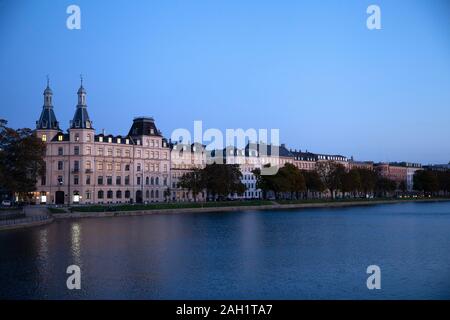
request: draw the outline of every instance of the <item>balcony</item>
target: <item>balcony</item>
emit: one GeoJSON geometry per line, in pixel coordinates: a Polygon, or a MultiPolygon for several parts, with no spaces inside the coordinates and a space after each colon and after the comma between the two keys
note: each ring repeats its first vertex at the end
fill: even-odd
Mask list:
{"type": "Polygon", "coordinates": [[[87,174],[92,174],[93,172],[93,170],[91,169],[86,169],[85,172],[87,174]]]}
{"type": "Polygon", "coordinates": [[[79,168],[74,168],[73,170],[72,168],[72,173],[79,173],[80,169],[79,171],[79,168]]]}

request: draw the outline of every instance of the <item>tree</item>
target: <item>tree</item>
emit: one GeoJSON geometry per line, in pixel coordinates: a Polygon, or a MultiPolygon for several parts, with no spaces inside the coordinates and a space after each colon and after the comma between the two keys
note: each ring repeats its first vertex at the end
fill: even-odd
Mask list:
{"type": "Polygon", "coordinates": [[[425,192],[423,193],[428,193],[433,194],[438,191],[439,191],[439,181],[437,176],[436,173],[430,170],[419,170],[421,171],[416,171],[413,178],[414,188],[415,190],[425,192]]]}
{"type": "Polygon", "coordinates": [[[398,189],[402,191],[402,193],[405,193],[407,190],[407,186],[406,181],[401,181],[398,186],[398,189]]]}
{"type": "Polygon", "coordinates": [[[316,170],[325,186],[329,190],[331,194],[331,198],[334,199],[334,194],[336,190],[341,189],[342,185],[342,178],[345,173],[345,169],[343,165],[340,164],[333,161],[321,161],[323,162],[318,162],[316,166],[316,170]]]}
{"type": "Polygon", "coordinates": [[[304,178],[300,170],[292,164],[288,163],[278,170],[277,174],[275,175],[276,183],[279,192],[288,192],[292,200],[294,193],[298,199],[298,193],[306,191],[306,186],[304,178]]]}
{"type": "Polygon", "coordinates": [[[342,177],[342,191],[344,192],[353,193],[353,197],[360,189],[361,191],[361,178],[359,172],[360,171],[356,169],[352,169],[348,172],[343,174],[342,177]]]}
{"type": "Polygon", "coordinates": [[[312,171],[304,171],[302,172],[305,179],[306,188],[308,192],[306,194],[309,192],[323,192],[327,189],[326,188],[320,177],[316,170],[312,171]]]}
{"type": "Polygon", "coordinates": [[[166,202],[170,200],[171,192],[171,190],[168,186],[164,191],[163,195],[166,202]]]}
{"type": "Polygon", "coordinates": [[[200,169],[195,168],[193,171],[185,173],[185,174],[181,176],[178,183],[178,187],[185,188],[183,189],[187,189],[192,193],[194,200],[194,202],[197,202],[197,196],[201,191],[205,189],[205,185],[204,172],[200,169]]]}
{"type": "Polygon", "coordinates": [[[374,191],[376,186],[377,178],[377,173],[372,170],[366,169],[358,169],[359,173],[361,182],[361,190],[364,192],[365,196],[366,196],[374,191]]]}
{"type": "Polygon", "coordinates": [[[397,188],[395,181],[391,180],[387,178],[379,176],[377,180],[375,190],[376,188],[377,192],[385,197],[390,193],[396,190],[396,186],[397,188]]]}
{"type": "Polygon", "coordinates": [[[245,185],[241,182],[242,174],[239,168],[239,164],[220,164],[212,163],[214,164],[209,164],[203,169],[204,179],[204,185],[207,189],[208,193],[212,195],[213,199],[216,199],[216,197],[225,197],[230,194],[236,194],[241,195],[246,191],[245,185]]]}
{"type": "Polygon", "coordinates": [[[45,145],[41,140],[37,138],[32,130],[27,128],[19,129],[15,130],[11,128],[7,127],[7,120],[0,120],[0,187],[14,194],[18,194],[22,198],[27,198],[29,193],[36,190],[37,177],[45,174],[45,163],[43,159],[45,152],[45,145]]]}

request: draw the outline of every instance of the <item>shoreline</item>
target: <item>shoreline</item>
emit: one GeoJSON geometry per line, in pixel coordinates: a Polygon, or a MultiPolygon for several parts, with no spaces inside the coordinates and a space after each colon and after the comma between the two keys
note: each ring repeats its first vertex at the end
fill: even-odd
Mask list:
{"type": "Polygon", "coordinates": [[[155,209],[149,210],[124,211],[106,212],[84,212],[58,213],[48,214],[48,219],[8,225],[0,225],[0,231],[15,230],[36,227],[50,224],[57,220],[72,219],[91,218],[122,217],[143,216],[157,214],[209,213],[231,212],[242,211],[255,211],[278,210],[310,209],[315,208],[337,208],[363,206],[368,206],[417,202],[421,203],[434,202],[450,202],[450,198],[431,198],[433,199],[389,200],[373,200],[351,201],[345,201],[310,203],[305,203],[283,204],[276,203],[268,205],[229,206],[216,207],[184,208],[155,209]]]}
{"type": "Polygon", "coordinates": [[[380,200],[352,201],[332,202],[310,203],[281,204],[261,205],[237,206],[214,207],[192,208],[181,208],[159,209],[146,210],[126,211],[104,212],[77,212],[52,214],[52,217],[56,220],[64,219],[85,218],[119,217],[132,216],[140,216],[156,214],[170,214],[193,213],[205,213],[224,212],[247,211],[283,210],[319,208],[333,208],[359,206],[366,206],[388,204],[419,202],[446,202],[450,201],[450,198],[441,199],[437,198],[433,199],[401,200],[380,200]]]}

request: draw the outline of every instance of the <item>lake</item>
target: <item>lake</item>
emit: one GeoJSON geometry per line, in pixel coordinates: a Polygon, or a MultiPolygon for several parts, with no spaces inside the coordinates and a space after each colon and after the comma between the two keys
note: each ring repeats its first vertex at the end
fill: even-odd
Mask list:
{"type": "Polygon", "coordinates": [[[429,202],[425,203],[405,203],[356,207],[267,211],[247,211],[222,213],[160,214],[146,216],[60,220],[46,226],[27,229],[0,232],[0,298],[5,299],[432,299],[450,299],[450,202],[429,202]],[[68,265],[78,265],[81,270],[81,290],[68,290],[66,285],[68,265]],[[368,276],[366,270],[369,265],[378,265],[381,271],[381,290],[368,290],[366,283],[368,276]]]}

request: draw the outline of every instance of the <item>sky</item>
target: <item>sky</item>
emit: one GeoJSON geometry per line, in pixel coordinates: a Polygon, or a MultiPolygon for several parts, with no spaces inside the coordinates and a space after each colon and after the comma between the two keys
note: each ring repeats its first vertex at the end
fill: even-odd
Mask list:
{"type": "Polygon", "coordinates": [[[105,131],[112,134],[127,134],[134,116],[153,116],[159,128],[168,139],[174,129],[185,128],[192,131],[195,119],[203,121],[203,129],[280,129],[280,141],[291,148],[321,153],[340,154],[360,160],[446,163],[450,162],[450,3],[444,0],[402,0],[390,1],[374,0],[274,1],[233,0],[165,1],[0,0],[0,118],[7,119],[11,127],[34,127],[43,105],[43,91],[49,74],[56,116],[65,131],[74,114],[81,73],[84,78],[89,113],[97,132],[105,131]],[[381,30],[369,30],[366,26],[367,6],[377,4],[381,10],[381,30]],[[70,30],[66,27],[67,7],[74,4],[81,8],[81,30],[70,30]]]}

